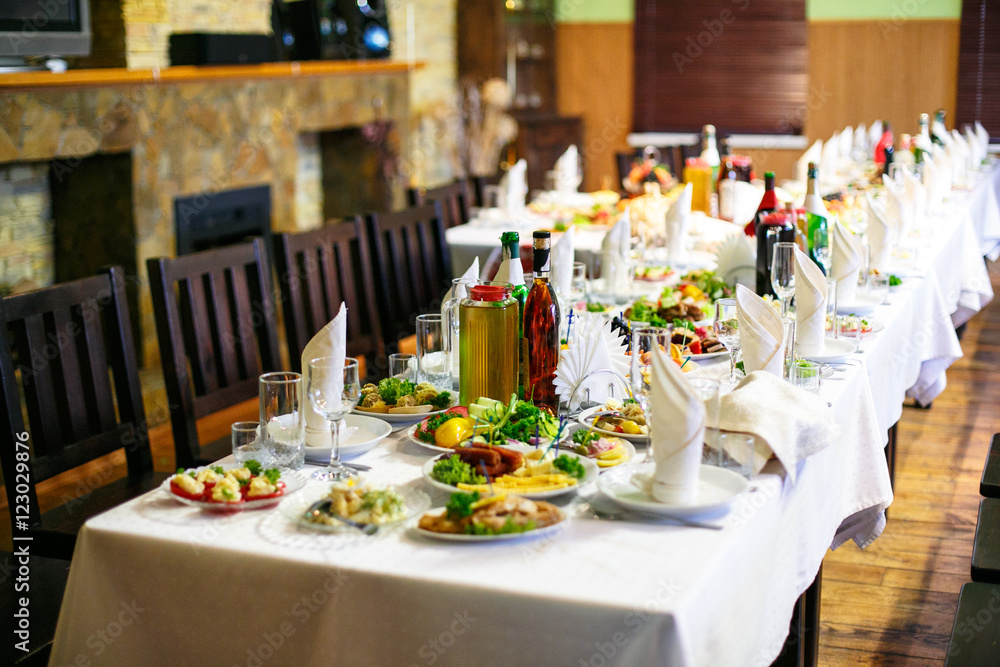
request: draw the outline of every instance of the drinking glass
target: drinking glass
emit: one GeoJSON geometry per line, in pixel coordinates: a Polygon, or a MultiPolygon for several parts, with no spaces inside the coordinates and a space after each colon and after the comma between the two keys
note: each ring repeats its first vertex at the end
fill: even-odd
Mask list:
{"type": "Polygon", "coordinates": [[[739,334],[736,299],[732,298],[726,298],[715,301],[715,315],[713,323],[713,328],[718,339],[728,351],[730,356],[730,373],[729,382],[734,383],[738,381],[736,370],[736,360],[741,348],[739,334]]]}
{"type": "Polygon", "coordinates": [[[242,464],[251,459],[258,461],[264,467],[270,467],[271,463],[269,455],[265,448],[265,442],[260,436],[260,422],[236,422],[231,426],[232,450],[234,458],[237,464],[242,464]]]}
{"type": "Polygon", "coordinates": [[[298,469],[304,465],[305,424],[301,393],[302,389],[302,374],[291,372],[272,372],[260,376],[259,383],[260,408],[259,417],[265,449],[270,456],[272,465],[298,469]]]}
{"type": "Polygon", "coordinates": [[[416,374],[416,356],[412,354],[399,353],[389,355],[388,364],[389,376],[413,382],[415,382],[416,374]]]}
{"type": "Polygon", "coordinates": [[[856,315],[847,315],[841,317],[839,326],[840,336],[844,339],[853,343],[854,348],[853,352],[859,352],[862,339],[862,318],[856,315]]]}
{"type": "Polygon", "coordinates": [[[830,276],[832,257],[831,248],[829,242],[829,235],[827,229],[821,227],[814,230],[812,241],[813,247],[813,254],[823,271],[825,275],[830,276]]]}
{"type": "Polygon", "coordinates": [[[796,321],[793,319],[783,321],[784,344],[783,355],[783,379],[789,380],[790,370],[794,364],[796,359],[795,355],[796,321]]]}
{"type": "Polygon", "coordinates": [[[451,342],[451,336],[447,335],[447,328],[440,314],[417,315],[416,322],[417,368],[417,382],[428,382],[438,389],[444,391],[451,391],[453,387],[452,370],[450,358],[451,342]]]}
{"type": "Polygon", "coordinates": [[[720,384],[716,379],[696,377],[688,379],[688,383],[703,402],[706,410],[706,419],[705,440],[703,449],[702,464],[721,466],[720,452],[718,448],[720,392],[720,384]]]}
{"type": "Polygon", "coordinates": [[[357,358],[346,358],[341,365],[334,357],[322,357],[311,360],[308,365],[307,391],[313,408],[328,421],[331,429],[332,441],[330,463],[327,467],[313,473],[314,478],[325,481],[337,481],[356,476],[357,472],[344,466],[340,461],[339,439],[340,433],[340,422],[355,406],[360,398],[360,388],[357,358]]]}
{"type": "Polygon", "coordinates": [[[571,303],[575,304],[585,299],[588,291],[587,272],[586,264],[582,262],[574,262],[569,298],[571,303]]]}
{"type": "Polygon", "coordinates": [[[794,258],[795,243],[787,242],[779,242],[774,245],[771,267],[771,281],[773,290],[781,302],[782,317],[788,319],[789,298],[793,296],[795,291],[794,258]]]}
{"type": "MultiPolygon", "coordinates": [[[[460,303],[468,294],[468,285],[463,278],[452,279],[452,286],[448,293],[450,298],[443,303],[442,312],[446,320],[445,327],[450,333],[450,349],[456,352],[451,355],[451,371],[454,376],[459,375],[459,360],[457,352],[459,344],[460,328],[460,303]]],[[[414,377],[405,378],[413,381],[414,377]]]]}
{"type": "Polygon", "coordinates": [[[791,366],[790,381],[793,385],[811,392],[819,395],[821,386],[821,365],[817,363],[804,360],[800,360],[791,366]]]}
{"type": "Polygon", "coordinates": [[[720,467],[733,471],[748,479],[752,478],[754,471],[753,461],[755,448],[755,439],[753,435],[743,433],[721,432],[718,437],[720,460],[720,467]]]}
{"type": "MultiPolygon", "coordinates": [[[[652,354],[654,350],[669,350],[672,334],[672,324],[665,327],[636,327],[632,333],[632,347],[630,377],[630,381],[633,397],[639,404],[646,418],[646,422],[650,432],[650,442],[652,442],[652,428],[650,406],[650,400],[652,391],[651,378],[652,354]]],[[[651,445],[647,450],[647,461],[651,456],[651,445]]]]}
{"type": "Polygon", "coordinates": [[[826,321],[826,329],[829,335],[834,339],[838,339],[837,314],[837,287],[838,281],[834,278],[827,278],[826,321]]]}
{"type": "Polygon", "coordinates": [[[870,295],[877,300],[879,304],[887,304],[889,292],[889,276],[886,274],[877,274],[870,277],[869,291],[870,295]]]}

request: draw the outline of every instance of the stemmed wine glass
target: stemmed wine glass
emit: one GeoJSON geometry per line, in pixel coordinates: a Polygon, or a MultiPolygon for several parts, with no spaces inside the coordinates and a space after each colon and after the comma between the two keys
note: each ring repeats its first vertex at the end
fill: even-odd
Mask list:
{"type": "Polygon", "coordinates": [[[771,285],[775,293],[780,299],[783,320],[788,318],[789,298],[793,296],[795,291],[794,258],[795,243],[787,242],[779,242],[774,245],[771,267],[771,285]]]}
{"type": "MultiPolygon", "coordinates": [[[[654,350],[669,350],[672,336],[672,324],[665,327],[640,327],[633,330],[632,337],[632,346],[630,380],[633,398],[638,402],[643,411],[649,432],[650,442],[652,442],[652,428],[650,406],[650,401],[652,390],[651,378],[652,354],[654,350]]],[[[652,446],[647,448],[647,459],[651,456],[652,446]]]]}
{"type": "Polygon", "coordinates": [[[715,301],[715,315],[713,323],[713,328],[718,339],[728,351],[730,356],[730,382],[735,383],[739,380],[736,373],[736,360],[741,348],[737,310],[737,303],[735,298],[723,298],[715,301]]]}
{"type": "Polygon", "coordinates": [[[355,477],[357,473],[340,462],[339,438],[340,434],[340,420],[353,409],[360,399],[360,388],[358,364],[357,358],[345,358],[342,366],[332,357],[322,357],[311,360],[308,365],[308,381],[307,390],[311,404],[318,413],[327,419],[330,425],[332,438],[331,454],[329,466],[313,473],[313,477],[325,481],[337,481],[355,477]]]}
{"type": "Polygon", "coordinates": [[[831,248],[829,242],[829,235],[827,229],[821,227],[814,230],[812,239],[813,247],[813,255],[826,276],[830,276],[832,257],[831,248]]]}

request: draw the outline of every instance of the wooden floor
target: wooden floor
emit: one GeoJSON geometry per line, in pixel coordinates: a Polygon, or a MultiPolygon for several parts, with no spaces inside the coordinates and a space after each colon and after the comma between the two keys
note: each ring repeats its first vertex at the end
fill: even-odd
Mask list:
{"type": "MultiPolygon", "coordinates": [[[[961,342],[965,356],[948,370],[948,387],[928,411],[906,407],[898,428],[899,444],[894,497],[885,533],[865,551],[850,543],[825,557],[823,574],[820,649],[820,665],[942,665],[961,586],[970,580],[970,562],[979,501],[979,481],[991,438],[1000,428],[1000,298],[971,320],[961,342]]],[[[994,290],[1000,295],[1000,267],[989,266],[994,290]]]]}
{"type": "MultiPolygon", "coordinates": [[[[900,422],[895,497],[884,534],[864,552],[850,543],[826,556],[822,592],[821,665],[942,665],[961,587],[969,578],[973,538],[979,500],[978,485],[991,435],[1000,431],[1000,411],[995,397],[1000,396],[1000,298],[971,320],[961,343],[966,356],[949,369],[947,388],[928,411],[907,407],[900,422]]],[[[124,475],[124,456],[116,454],[44,483],[40,499],[43,511],[114,477],[124,475]]],[[[149,432],[157,470],[172,471],[174,463],[169,426],[163,425],[149,432]]],[[[204,425],[205,436],[220,437],[239,416],[253,417],[257,402],[251,401],[224,414],[216,415],[204,425]]],[[[5,497],[0,497],[0,548],[10,548],[10,526],[5,497]]],[[[990,267],[994,291],[1000,293],[1000,267],[990,267]]]]}

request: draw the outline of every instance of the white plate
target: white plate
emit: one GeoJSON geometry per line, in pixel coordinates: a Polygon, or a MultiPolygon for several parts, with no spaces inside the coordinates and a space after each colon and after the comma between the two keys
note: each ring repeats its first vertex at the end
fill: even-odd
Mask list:
{"type": "MultiPolygon", "coordinates": [[[[626,453],[626,457],[624,461],[614,466],[604,467],[598,466],[599,470],[602,471],[608,470],[635,462],[636,452],[635,446],[630,442],[619,436],[622,434],[617,434],[616,436],[602,435],[602,437],[619,437],[623,443],[622,445],[626,453]]],[[[586,430],[586,428],[579,424],[572,425],[575,430],[586,430]]],[[[586,457],[594,461],[596,463],[598,459],[591,457],[586,457]]]]}
{"type": "Polygon", "coordinates": [[[682,518],[689,518],[701,515],[718,514],[727,511],[737,496],[749,487],[749,482],[742,476],[732,471],[713,466],[700,465],[697,494],[692,503],[685,505],[675,505],[659,502],[653,499],[648,491],[632,483],[632,478],[636,473],[651,474],[655,469],[655,462],[614,468],[599,477],[598,489],[606,496],[627,509],[652,514],[682,518]]]}
{"type": "Polygon", "coordinates": [[[689,355],[692,361],[697,361],[706,360],[728,355],[730,353],[726,350],[716,351],[718,352],[699,354],[689,355]]]}
{"type": "MultiPolygon", "coordinates": [[[[285,482],[285,489],[283,494],[277,497],[234,503],[221,503],[198,501],[175,495],[170,488],[170,478],[164,480],[160,487],[168,496],[181,503],[207,511],[224,513],[258,509],[273,506],[279,503],[290,495],[299,491],[306,486],[306,479],[296,471],[282,468],[279,480],[285,482]]],[[[225,470],[243,467],[235,463],[220,465],[225,470]]],[[[200,471],[210,466],[204,466],[194,469],[200,471]]]]}
{"type": "MultiPolygon", "coordinates": [[[[637,435],[620,433],[600,428],[593,428],[594,431],[603,435],[618,437],[622,438],[633,443],[646,444],[650,441],[648,435],[636,434],[637,435]]],[[[596,406],[580,413],[577,417],[577,422],[589,429],[592,421],[591,417],[598,412],[606,410],[603,406],[596,406]]]]}
{"type": "Polygon", "coordinates": [[[440,447],[434,444],[428,443],[420,440],[415,437],[416,430],[420,427],[420,422],[411,426],[406,433],[410,441],[418,445],[423,448],[440,453],[445,453],[455,451],[451,448],[440,447]]]}
{"type": "MultiPolygon", "coordinates": [[[[280,510],[290,521],[305,529],[325,533],[358,533],[357,529],[342,523],[331,525],[316,523],[306,520],[304,516],[306,509],[315,502],[327,495],[330,487],[328,483],[314,486],[291,502],[282,504],[280,510]]],[[[394,487],[390,487],[402,496],[406,507],[406,516],[391,522],[378,524],[379,528],[388,528],[397,526],[415,516],[419,516],[430,507],[430,498],[425,494],[417,490],[394,487]]]]}
{"type": "Polygon", "coordinates": [[[853,302],[847,303],[837,303],[837,310],[838,314],[849,314],[864,315],[872,312],[880,305],[882,305],[883,299],[869,294],[856,294],[853,302]]]}
{"type": "MultiPolygon", "coordinates": [[[[428,538],[443,541],[473,543],[511,541],[537,538],[552,534],[564,528],[568,521],[568,516],[562,511],[563,519],[557,523],[542,528],[524,532],[495,535],[471,535],[455,533],[441,533],[422,529],[417,526],[413,527],[416,533],[428,538]]],[[[446,510],[442,508],[441,510],[433,510],[439,515],[446,510]]]]}
{"type": "MultiPolygon", "coordinates": [[[[345,418],[346,427],[352,427],[357,429],[340,446],[340,458],[351,458],[368,452],[392,432],[392,426],[385,421],[366,415],[349,414],[345,418]]],[[[305,449],[305,457],[308,462],[325,464],[329,463],[331,452],[331,447],[307,447],[305,449]]]]}
{"type": "MultiPolygon", "coordinates": [[[[585,468],[585,476],[574,485],[558,489],[534,493],[516,492],[517,495],[534,500],[542,500],[573,492],[595,481],[600,476],[600,469],[593,460],[575,453],[564,448],[560,448],[560,454],[566,454],[579,460],[585,468]]],[[[425,462],[422,468],[423,478],[431,485],[441,490],[454,493],[461,490],[456,487],[437,481],[430,475],[438,456],[425,462]]],[[[534,450],[534,448],[526,445],[508,445],[504,447],[526,454],[534,450]]]]}
{"type": "Polygon", "coordinates": [[[456,406],[452,405],[447,408],[430,412],[405,414],[395,413],[381,413],[369,412],[356,408],[352,410],[352,414],[379,419],[392,424],[404,424],[418,422],[430,416],[440,414],[456,406]]]}
{"type": "Polygon", "coordinates": [[[821,353],[813,354],[802,354],[801,356],[811,361],[822,362],[827,362],[836,361],[844,358],[855,352],[855,342],[844,339],[836,339],[826,338],[824,341],[824,349],[821,353]]]}

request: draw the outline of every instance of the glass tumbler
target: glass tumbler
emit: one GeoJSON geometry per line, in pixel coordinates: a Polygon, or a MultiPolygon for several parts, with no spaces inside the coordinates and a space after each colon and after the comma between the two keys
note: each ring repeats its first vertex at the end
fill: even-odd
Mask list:
{"type": "Polygon", "coordinates": [[[416,322],[417,364],[417,381],[429,383],[441,391],[452,391],[453,385],[451,358],[451,337],[444,320],[440,314],[417,315],[416,322]]]}
{"type": "Polygon", "coordinates": [[[259,383],[261,436],[264,440],[264,448],[269,453],[272,465],[297,469],[304,465],[305,420],[303,411],[302,380],[300,373],[288,372],[272,372],[260,376],[259,383]]]}
{"type": "Polygon", "coordinates": [[[232,449],[234,459],[238,464],[242,464],[249,460],[255,460],[265,468],[271,466],[270,455],[266,450],[264,441],[260,436],[259,422],[236,422],[231,426],[232,449]]]}

